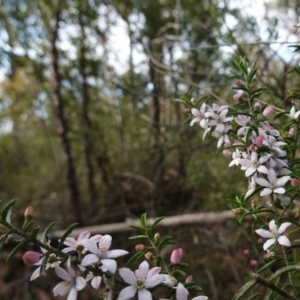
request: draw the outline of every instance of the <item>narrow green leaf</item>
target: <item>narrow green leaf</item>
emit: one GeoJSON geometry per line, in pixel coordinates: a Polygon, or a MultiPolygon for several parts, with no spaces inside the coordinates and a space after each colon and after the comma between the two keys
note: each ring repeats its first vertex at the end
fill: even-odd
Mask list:
{"type": "Polygon", "coordinates": [[[232,299],[233,300],[238,300],[243,299],[242,297],[254,286],[256,282],[255,280],[250,280],[252,281],[249,281],[241,287],[237,293],[236,293],[232,299]]]}
{"type": "Polygon", "coordinates": [[[127,267],[131,264],[139,259],[144,256],[149,249],[148,248],[140,252],[138,252],[131,257],[126,264],[126,268],[127,267]]]}
{"type": "Polygon", "coordinates": [[[168,236],[164,238],[163,238],[160,242],[157,247],[159,251],[164,245],[171,244],[176,244],[176,242],[171,238],[173,237],[168,236]]]}
{"type": "MultiPolygon", "coordinates": [[[[256,293],[256,294],[252,296],[249,298],[247,299],[249,300],[253,300],[257,298],[257,297],[263,295],[260,293],[256,293]]],[[[259,299],[261,299],[260,297],[259,299]]]]}
{"type": "Polygon", "coordinates": [[[0,242],[0,252],[2,250],[4,245],[7,238],[10,233],[10,231],[8,232],[3,236],[1,237],[0,242]]]}
{"type": "Polygon", "coordinates": [[[284,259],[282,258],[279,258],[275,259],[265,265],[256,272],[257,273],[263,272],[262,271],[267,269],[274,265],[276,263],[284,259]]]}
{"type": "Polygon", "coordinates": [[[12,210],[15,204],[16,204],[16,200],[11,200],[10,202],[6,204],[2,212],[1,216],[3,221],[7,222],[7,223],[11,224],[11,216],[12,210]]]}
{"type": "Polygon", "coordinates": [[[64,233],[61,238],[59,242],[58,249],[61,249],[63,246],[63,244],[66,238],[71,234],[73,230],[77,227],[78,223],[73,223],[75,224],[70,225],[64,233]]]}
{"type": "Polygon", "coordinates": [[[25,240],[21,242],[10,252],[11,253],[7,256],[6,261],[7,263],[19,250],[27,241],[25,240]]]}
{"type": "Polygon", "coordinates": [[[153,229],[166,217],[160,217],[154,221],[150,228],[153,229]]]}
{"type": "Polygon", "coordinates": [[[50,223],[44,231],[42,235],[41,240],[44,244],[45,243],[47,242],[47,236],[49,232],[52,228],[55,224],[56,226],[56,222],[51,222],[53,223],[50,223]]]}
{"type": "Polygon", "coordinates": [[[32,221],[29,221],[23,229],[23,231],[25,231],[29,230],[30,227],[33,226],[33,225],[35,221],[34,220],[30,220],[32,221]]]}
{"type": "Polygon", "coordinates": [[[42,262],[40,269],[40,271],[39,275],[42,276],[46,276],[46,268],[48,261],[48,255],[50,254],[46,255],[42,262]]]}
{"type": "Polygon", "coordinates": [[[182,271],[177,269],[178,270],[176,270],[172,273],[175,275],[177,275],[177,274],[183,277],[186,277],[186,272],[182,271]]]}
{"type": "Polygon", "coordinates": [[[139,221],[140,221],[141,226],[145,229],[147,228],[147,220],[146,213],[141,216],[139,221]]]}
{"type": "Polygon", "coordinates": [[[39,234],[40,227],[38,226],[36,227],[31,231],[30,236],[31,241],[35,241],[37,238],[38,232],[39,234]]]}
{"type": "Polygon", "coordinates": [[[282,275],[282,274],[291,272],[298,271],[300,270],[300,264],[295,264],[297,265],[290,265],[282,268],[276,271],[269,279],[269,281],[272,281],[276,279],[277,277],[282,275]]]}
{"type": "Polygon", "coordinates": [[[130,240],[132,240],[144,238],[149,238],[145,235],[137,235],[135,236],[129,237],[130,240]]]}
{"type": "Polygon", "coordinates": [[[141,227],[133,225],[130,225],[129,227],[137,230],[145,232],[145,229],[141,227]]]}

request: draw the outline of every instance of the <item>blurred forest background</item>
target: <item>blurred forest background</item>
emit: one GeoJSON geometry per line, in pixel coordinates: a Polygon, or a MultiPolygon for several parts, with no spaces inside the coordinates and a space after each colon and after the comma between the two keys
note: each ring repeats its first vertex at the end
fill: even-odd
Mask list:
{"type": "MultiPolygon", "coordinates": [[[[197,98],[206,95],[219,104],[233,103],[233,80],[230,76],[231,61],[236,57],[245,56],[252,62],[258,58],[258,79],[269,88],[264,101],[283,101],[287,90],[291,87],[299,84],[299,79],[284,74],[299,63],[289,46],[298,42],[295,26],[298,22],[300,4],[298,0],[248,1],[244,0],[0,0],[0,199],[6,203],[13,198],[18,200],[17,222],[22,222],[24,209],[30,204],[35,207],[37,217],[42,227],[54,220],[58,222],[56,229],[66,228],[74,221],[84,226],[122,222],[129,217],[137,217],[146,211],[149,217],[166,216],[205,211],[220,211],[228,209],[227,199],[245,191],[246,181],[239,171],[227,168],[229,161],[217,151],[215,141],[202,141],[202,129],[184,122],[188,116],[183,105],[174,100],[194,89],[193,96],[197,98]]],[[[250,269],[245,268],[245,258],[239,248],[235,248],[229,235],[236,234],[235,224],[225,222],[220,229],[215,226],[171,228],[165,231],[188,248],[188,258],[193,264],[193,270],[210,299],[230,299],[247,276],[250,269]]],[[[0,282],[2,299],[52,299],[50,283],[28,283],[29,272],[6,265],[0,282]],[[15,286],[20,284],[24,287],[20,295],[15,286]]],[[[119,247],[129,248],[127,237],[115,236],[119,247]]],[[[83,295],[81,299],[95,299],[90,295],[83,295]]]]}

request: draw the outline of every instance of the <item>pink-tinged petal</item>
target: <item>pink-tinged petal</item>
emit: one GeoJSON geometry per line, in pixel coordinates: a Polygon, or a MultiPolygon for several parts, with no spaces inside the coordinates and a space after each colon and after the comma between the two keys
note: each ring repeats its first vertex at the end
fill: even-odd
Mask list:
{"type": "Polygon", "coordinates": [[[196,123],[201,121],[202,120],[198,118],[194,118],[190,123],[190,126],[192,126],[196,123]]]}
{"type": "Polygon", "coordinates": [[[68,273],[69,273],[71,277],[75,277],[75,271],[74,271],[72,267],[71,269],[71,258],[69,257],[67,261],[67,267],[68,273]]]}
{"type": "Polygon", "coordinates": [[[179,283],[176,290],[176,299],[179,300],[187,300],[188,296],[188,294],[189,294],[187,289],[180,283],[179,283]]]}
{"type": "Polygon", "coordinates": [[[246,170],[245,174],[247,178],[248,177],[255,173],[256,172],[256,168],[252,167],[250,167],[246,170]]]}
{"type": "Polygon", "coordinates": [[[77,265],[79,269],[83,272],[87,269],[86,268],[80,265],[77,265]]]}
{"type": "Polygon", "coordinates": [[[113,238],[109,235],[106,235],[102,236],[102,237],[99,243],[99,248],[105,247],[103,248],[109,249],[111,245],[112,239],[113,238]]]}
{"type": "Polygon", "coordinates": [[[161,269],[161,267],[155,267],[151,269],[150,269],[148,273],[147,278],[150,278],[155,275],[159,273],[160,273],[161,269]]]}
{"type": "Polygon", "coordinates": [[[40,271],[41,267],[38,267],[32,274],[30,278],[30,282],[31,281],[39,277],[40,275],[40,271]]]}
{"type": "Polygon", "coordinates": [[[277,239],[273,238],[268,240],[264,243],[263,248],[265,250],[266,250],[277,241],[275,240],[277,239]]]}
{"type": "Polygon", "coordinates": [[[278,237],[278,239],[277,239],[279,244],[283,246],[289,247],[291,246],[290,241],[285,235],[281,235],[283,236],[278,237]]]}
{"type": "Polygon", "coordinates": [[[75,288],[77,291],[81,291],[86,285],[86,281],[83,277],[79,276],[77,277],[76,278],[76,283],[75,288]]]}
{"type": "Polygon", "coordinates": [[[271,231],[275,231],[276,232],[278,228],[278,227],[274,219],[270,221],[269,224],[269,228],[271,231]]]}
{"type": "Polygon", "coordinates": [[[96,242],[95,242],[90,239],[85,239],[87,240],[83,240],[82,239],[81,244],[86,248],[92,253],[96,255],[100,254],[99,253],[99,249],[96,244],[96,242]]]}
{"type": "Polygon", "coordinates": [[[266,188],[262,190],[260,194],[260,196],[263,196],[261,197],[269,195],[273,192],[273,190],[269,188],[266,188]]]}
{"type": "Polygon", "coordinates": [[[150,288],[154,287],[160,284],[165,278],[166,277],[162,274],[157,274],[151,277],[146,279],[144,283],[145,287],[150,288]]]}
{"type": "Polygon", "coordinates": [[[285,231],[287,227],[288,227],[292,224],[289,222],[285,222],[281,224],[278,230],[278,233],[281,234],[285,231]]]}
{"type": "Polygon", "coordinates": [[[259,172],[264,174],[268,174],[268,169],[266,167],[261,165],[261,166],[258,167],[258,170],[259,172]]]}
{"type": "Polygon", "coordinates": [[[74,247],[67,247],[63,249],[62,252],[67,253],[73,251],[74,251],[74,247]]]}
{"type": "Polygon", "coordinates": [[[217,148],[220,148],[221,146],[224,142],[224,136],[221,136],[218,140],[217,144],[217,148]]]}
{"type": "Polygon", "coordinates": [[[103,235],[98,235],[100,234],[93,236],[89,239],[92,241],[96,243],[97,243],[101,240],[102,236],[103,235]]]}
{"type": "Polygon", "coordinates": [[[280,194],[284,194],[285,193],[285,189],[281,187],[282,188],[278,188],[274,189],[274,193],[280,194]]]}
{"type": "Polygon", "coordinates": [[[58,277],[59,277],[64,280],[68,280],[67,281],[71,279],[71,277],[69,273],[65,270],[62,268],[58,266],[55,266],[55,271],[58,277]]]}
{"type": "Polygon", "coordinates": [[[98,289],[101,283],[102,277],[98,276],[96,276],[92,279],[91,283],[92,287],[96,289],[98,289]]]}
{"type": "Polygon", "coordinates": [[[99,257],[97,255],[93,254],[89,254],[87,255],[83,258],[83,259],[81,263],[81,266],[85,267],[96,263],[99,261],[99,257]]]}
{"type": "Polygon", "coordinates": [[[281,187],[285,185],[290,179],[290,176],[284,176],[280,178],[279,178],[276,183],[276,187],[281,187]]]}
{"type": "Polygon", "coordinates": [[[120,270],[119,268],[119,273],[123,280],[127,283],[132,285],[136,283],[137,281],[137,279],[133,271],[128,268],[121,268],[120,270]]]}
{"type": "Polygon", "coordinates": [[[252,166],[252,164],[251,160],[247,159],[240,159],[239,161],[240,165],[244,166],[244,167],[248,168],[252,166]]]}
{"type": "Polygon", "coordinates": [[[270,169],[268,173],[268,178],[269,182],[275,182],[277,181],[277,177],[276,172],[272,169],[270,169]]]}
{"type": "Polygon", "coordinates": [[[103,266],[100,268],[105,272],[107,269],[110,273],[114,274],[115,273],[117,268],[117,264],[115,260],[111,259],[102,259],[101,262],[103,266]]]}
{"type": "Polygon", "coordinates": [[[67,237],[64,242],[65,245],[75,248],[77,245],[77,241],[72,237],[67,237]]]}
{"type": "Polygon", "coordinates": [[[135,273],[136,277],[141,278],[146,278],[149,271],[149,265],[147,261],[143,261],[139,266],[138,270],[135,271],[135,273]]]}
{"type": "Polygon", "coordinates": [[[206,300],[210,299],[206,296],[199,296],[197,297],[191,299],[193,300],[206,300]]]}
{"type": "Polygon", "coordinates": [[[77,298],[77,293],[76,289],[72,288],[69,293],[68,296],[67,300],[76,300],[77,298]]]}
{"type": "Polygon", "coordinates": [[[78,241],[84,240],[85,239],[89,239],[90,235],[90,233],[86,231],[82,232],[81,232],[78,237],[78,241]]]}
{"type": "Polygon", "coordinates": [[[133,286],[129,286],[121,290],[121,292],[120,292],[118,297],[117,300],[125,300],[133,298],[136,293],[137,289],[133,286]]]}
{"type": "Polygon", "coordinates": [[[264,238],[271,238],[273,237],[272,233],[264,229],[259,229],[254,231],[259,235],[264,238]]]}
{"type": "Polygon", "coordinates": [[[264,187],[270,187],[270,184],[266,179],[262,178],[255,178],[256,183],[264,187]]]}
{"type": "Polygon", "coordinates": [[[61,282],[57,284],[53,289],[54,296],[59,296],[57,295],[63,296],[67,294],[70,290],[70,285],[65,282],[61,282]]]}
{"type": "Polygon", "coordinates": [[[107,258],[117,258],[125,255],[129,253],[129,252],[125,250],[116,249],[114,250],[108,251],[106,255],[107,258]]]}
{"type": "Polygon", "coordinates": [[[192,108],[191,111],[192,114],[196,117],[198,117],[200,113],[201,112],[197,109],[196,108],[192,108]]]}
{"type": "Polygon", "coordinates": [[[151,300],[153,299],[151,294],[148,290],[144,289],[140,289],[138,292],[138,300],[151,300]]]}

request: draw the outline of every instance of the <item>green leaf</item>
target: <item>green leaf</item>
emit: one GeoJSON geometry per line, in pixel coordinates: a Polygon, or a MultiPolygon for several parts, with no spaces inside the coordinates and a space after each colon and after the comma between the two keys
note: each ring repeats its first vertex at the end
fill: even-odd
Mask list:
{"type": "MultiPolygon", "coordinates": [[[[249,300],[253,300],[257,298],[257,297],[263,295],[260,293],[256,293],[256,294],[252,296],[249,298],[247,299],[249,300]]],[[[259,299],[261,299],[260,297],[259,299]]]]}
{"type": "Polygon", "coordinates": [[[38,232],[39,234],[40,227],[38,226],[36,227],[31,231],[30,236],[31,241],[35,241],[37,238],[38,232]]]}
{"type": "Polygon", "coordinates": [[[110,276],[112,277],[107,278],[106,282],[107,280],[107,282],[110,286],[114,286],[115,282],[114,276],[110,276]]]}
{"type": "Polygon", "coordinates": [[[134,236],[128,238],[131,240],[132,240],[144,238],[148,238],[148,236],[144,235],[138,235],[134,236]]]}
{"type": "Polygon", "coordinates": [[[19,250],[27,241],[25,240],[21,242],[10,252],[11,253],[7,256],[6,261],[7,263],[19,250]]]}
{"type": "Polygon", "coordinates": [[[176,265],[183,268],[185,268],[189,267],[189,264],[184,262],[182,262],[180,263],[176,265]]]}
{"type": "Polygon", "coordinates": [[[172,238],[173,237],[168,236],[164,238],[160,241],[160,242],[157,247],[159,251],[160,249],[161,251],[161,248],[165,245],[177,244],[176,243],[172,238]]]}
{"type": "Polygon", "coordinates": [[[160,217],[154,221],[150,228],[153,229],[166,217],[160,217]]]}
{"type": "Polygon", "coordinates": [[[2,212],[1,217],[3,221],[8,223],[11,224],[11,216],[12,210],[15,204],[16,204],[16,200],[11,200],[10,202],[6,204],[2,212]]]}
{"type": "Polygon", "coordinates": [[[146,254],[147,251],[148,253],[149,248],[147,248],[140,252],[138,252],[131,257],[126,264],[126,267],[128,267],[128,266],[142,257],[146,254]]]}
{"type": "Polygon", "coordinates": [[[232,299],[233,300],[238,300],[242,299],[243,296],[254,286],[256,282],[255,280],[250,280],[252,281],[249,281],[240,288],[239,290],[232,299]]]}
{"type": "Polygon", "coordinates": [[[141,216],[139,221],[140,221],[141,226],[145,229],[147,228],[147,220],[146,213],[141,216]]]}
{"type": "Polygon", "coordinates": [[[279,258],[275,259],[265,265],[256,272],[259,273],[266,269],[270,268],[272,266],[276,263],[284,259],[282,258],[279,258]]]}
{"type": "Polygon", "coordinates": [[[55,224],[56,226],[56,222],[51,222],[53,223],[50,223],[44,231],[42,235],[41,240],[44,244],[45,243],[47,242],[47,236],[49,232],[52,228],[55,224]]]}
{"type": "Polygon", "coordinates": [[[7,238],[10,233],[10,231],[8,232],[3,236],[1,237],[0,242],[0,252],[2,250],[4,245],[7,238]]]}
{"type": "Polygon", "coordinates": [[[173,275],[177,275],[177,274],[183,277],[186,277],[186,272],[182,271],[177,269],[177,271],[176,269],[173,273],[173,275]]]}
{"type": "Polygon", "coordinates": [[[48,257],[49,253],[48,252],[42,262],[40,269],[40,271],[39,275],[42,276],[46,276],[46,268],[48,261],[48,257]]]}
{"type": "Polygon", "coordinates": [[[33,226],[33,225],[35,221],[34,220],[30,220],[32,221],[29,221],[23,229],[23,231],[27,232],[25,231],[29,230],[30,227],[33,226]]]}
{"type": "Polygon", "coordinates": [[[141,227],[133,225],[130,225],[129,228],[131,228],[141,231],[145,232],[145,229],[141,227]]]}
{"type": "Polygon", "coordinates": [[[269,281],[273,281],[274,280],[279,276],[283,275],[283,274],[291,272],[298,271],[300,270],[300,264],[296,264],[294,265],[290,265],[282,268],[276,271],[269,279],[269,281]]]}
{"type": "Polygon", "coordinates": [[[63,244],[66,238],[71,234],[73,230],[77,227],[78,223],[73,223],[75,224],[70,225],[64,233],[61,238],[59,242],[58,249],[61,249],[63,246],[63,244]]]}

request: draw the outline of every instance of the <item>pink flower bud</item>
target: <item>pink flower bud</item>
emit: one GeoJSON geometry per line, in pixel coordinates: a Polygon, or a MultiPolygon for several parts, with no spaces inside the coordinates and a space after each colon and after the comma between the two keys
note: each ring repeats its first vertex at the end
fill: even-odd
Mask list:
{"type": "Polygon", "coordinates": [[[232,210],[233,214],[238,215],[240,215],[242,211],[240,208],[235,208],[233,209],[232,210]]]}
{"type": "Polygon", "coordinates": [[[238,101],[239,101],[239,100],[241,96],[241,94],[234,94],[233,96],[233,100],[238,101]]]}
{"type": "Polygon", "coordinates": [[[257,101],[257,102],[254,103],[254,109],[258,111],[260,111],[262,107],[262,104],[261,103],[257,101]]]}
{"type": "Polygon", "coordinates": [[[239,87],[243,84],[241,80],[237,79],[237,81],[236,79],[234,83],[235,85],[235,86],[239,87]]]}
{"type": "Polygon", "coordinates": [[[255,259],[251,259],[253,260],[250,260],[250,265],[252,266],[256,266],[258,263],[259,262],[255,259]]]}
{"type": "Polygon", "coordinates": [[[153,253],[149,252],[148,251],[145,255],[145,257],[147,260],[151,260],[153,256],[153,253]]]}
{"type": "Polygon", "coordinates": [[[243,252],[244,255],[248,255],[250,253],[249,249],[244,249],[243,252]]]}
{"type": "Polygon", "coordinates": [[[267,118],[271,118],[274,114],[274,108],[273,106],[269,106],[265,108],[263,112],[263,115],[267,118]]]}
{"type": "Polygon", "coordinates": [[[262,147],[264,145],[263,142],[265,140],[264,136],[260,135],[255,138],[255,143],[258,147],[262,147]]]}
{"type": "Polygon", "coordinates": [[[224,149],[222,152],[225,157],[230,158],[232,156],[232,152],[228,149],[224,149]]]}
{"type": "Polygon", "coordinates": [[[291,127],[288,132],[289,135],[294,135],[296,130],[295,129],[294,127],[291,127]]]}
{"type": "Polygon", "coordinates": [[[254,144],[250,144],[252,145],[249,145],[248,149],[251,151],[255,151],[256,149],[256,148],[254,144]]]}
{"type": "Polygon", "coordinates": [[[189,282],[193,282],[193,276],[192,275],[188,275],[185,282],[188,283],[189,282]]]}
{"type": "Polygon", "coordinates": [[[24,214],[25,218],[28,217],[32,217],[34,213],[34,208],[32,206],[28,206],[25,211],[24,214]]]}
{"type": "Polygon", "coordinates": [[[232,144],[235,146],[240,146],[236,148],[238,149],[238,150],[243,152],[245,149],[241,143],[242,142],[236,141],[232,144]]]}
{"type": "Polygon", "coordinates": [[[28,265],[32,265],[38,262],[40,259],[41,254],[37,252],[33,251],[29,251],[25,252],[25,253],[22,258],[23,258],[24,263],[28,265]]]}
{"type": "Polygon", "coordinates": [[[135,247],[135,250],[138,252],[140,252],[144,250],[145,249],[145,245],[141,244],[137,244],[135,247]]]}
{"type": "Polygon", "coordinates": [[[298,179],[294,178],[292,178],[291,181],[291,186],[294,187],[299,187],[300,184],[298,179]]]}
{"type": "Polygon", "coordinates": [[[181,248],[177,248],[179,249],[176,249],[172,251],[170,259],[172,264],[179,264],[183,256],[183,249],[181,248]]]}

